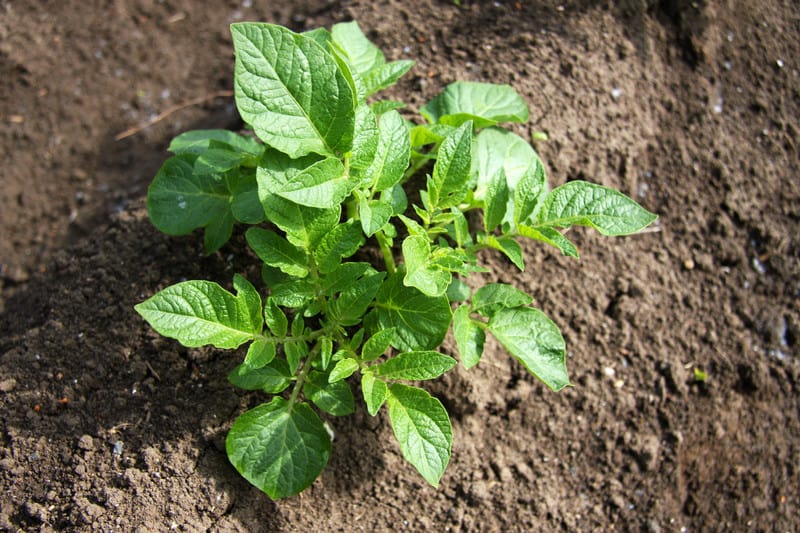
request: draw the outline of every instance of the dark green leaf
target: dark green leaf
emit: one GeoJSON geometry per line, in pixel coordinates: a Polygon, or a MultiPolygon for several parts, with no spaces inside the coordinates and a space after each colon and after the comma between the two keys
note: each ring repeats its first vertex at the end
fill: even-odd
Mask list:
{"type": "Polygon", "coordinates": [[[505,217],[509,198],[509,191],[504,169],[500,167],[495,175],[491,178],[486,191],[484,215],[484,227],[487,232],[490,232],[500,225],[505,217]]]}
{"type": "Polygon", "coordinates": [[[524,292],[510,285],[501,283],[491,283],[480,288],[474,293],[471,304],[471,311],[478,313],[486,317],[492,317],[499,309],[517,307],[529,305],[534,300],[524,292]]]}
{"type": "Polygon", "coordinates": [[[460,302],[468,300],[471,295],[471,289],[466,283],[457,277],[454,277],[449,285],[446,293],[449,301],[452,302],[460,302]]]}
{"type": "Polygon", "coordinates": [[[351,390],[345,381],[337,380],[333,382],[329,382],[327,373],[312,371],[309,375],[307,380],[303,388],[304,395],[309,399],[320,409],[325,412],[335,416],[344,416],[354,412],[354,398],[351,390]]]}
{"type": "Polygon", "coordinates": [[[204,233],[204,251],[209,255],[221,248],[231,237],[234,224],[233,216],[229,208],[224,213],[220,213],[220,216],[211,221],[205,228],[204,233]]]}
{"type": "Polygon", "coordinates": [[[228,130],[215,129],[217,130],[194,130],[185,132],[173,138],[168,148],[169,151],[177,155],[182,154],[201,154],[209,149],[213,141],[224,144],[241,153],[249,154],[255,159],[259,158],[264,152],[265,147],[254,138],[237,134],[228,130]]]}
{"type": "Polygon", "coordinates": [[[549,244],[559,249],[563,255],[578,258],[579,254],[576,246],[559,231],[548,226],[540,226],[536,228],[520,225],[518,228],[519,235],[549,244]]]}
{"type": "Polygon", "coordinates": [[[500,251],[510,259],[514,265],[522,271],[524,271],[524,262],[522,250],[519,244],[511,237],[496,237],[493,235],[488,235],[484,237],[484,243],[492,248],[500,251]]]}
{"type": "Polygon", "coordinates": [[[264,308],[264,315],[265,321],[272,334],[278,337],[284,337],[288,330],[288,320],[284,312],[280,309],[275,301],[271,298],[269,298],[264,308]]]}
{"type": "Polygon", "coordinates": [[[464,199],[470,177],[472,140],[472,122],[467,122],[444,140],[440,146],[432,177],[433,191],[429,186],[428,193],[432,200],[433,205],[442,209],[456,205],[464,199]]]}
{"type": "Polygon", "coordinates": [[[246,173],[240,172],[231,185],[231,197],[230,209],[236,221],[248,224],[257,224],[265,221],[265,213],[258,196],[258,187],[255,172],[251,170],[246,173]]]}
{"type": "Polygon", "coordinates": [[[340,360],[339,360],[331,371],[328,377],[328,382],[333,383],[344,380],[348,378],[359,369],[359,362],[352,358],[345,358],[340,360]]]}
{"type": "Polygon", "coordinates": [[[322,238],[314,253],[315,259],[320,272],[327,273],[334,271],[339,265],[342,259],[349,257],[355,253],[365,241],[360,228],[356,225],[352,219],[347,222],[336,226],[322,238]]]}
{"type": "Polygon", "coordinates": [[[250,344],[244,362],[245,365],[251,369],[256,369],[261,368],[274,360],[276,353],[276,347],[274,343],[269,341],[257,339],[250,344]]]}
{"type": "Polygon", "coordinates": [[[247,229],[246,236],[247,242],[259,258],[266,264],[279,269],[292,277],[305,277],[309,271],[309,260],[304,250],[293,245],[282,237],[271,231],[255,227],[247,229]]]}
{"type": "Polygon", "coordinates": [[[252,156],[229,149],[221,148],[213,148],[200,153],[194,163],[193,170],[194,174],[222,174],[232,169],[237,168],[252,156]]]}
{"type": "Polygon", "coordinates": [[[331,449],[331,441],[323,423],[306,403],[291,404],[280,397],[276,397],[268,404],[263,404],[238,416],[226,438],[226,450],[230,461],[242,476],[274,500],[297,494],[309,486],[319,475],[327,463],[331,449]]]}
{"type": "Polygon", "coordinates": [[[245,390],[262,390],[268,393],[276,394],[281,392],[289,386],[292,380],[293,375],[290,371],[287,362],[281,359],[273,359],[270,363],[258,368],[252,368],[245,364],[239,365],[231,371],[228,377],[229,381],[234,385],[245,390]]]}
{"type": "Polygon", "coordinates": [[[330,316],[340,324],[346,326],[350,326],[358,324],[380,288],[385,274],[382,272],[373,272],[366,274],[355,284],[340,293],[338,298],[334,299],[330,306],[330,316]]]}
{"type": "Polygon", "coordinates": [[[453,358],[435,351],[411,351],[397,355],[380,364],[370,367],[377,377],[395,380],[424,380],[435,379],[454,367],[457,363],[453,358]]]}
{"type": "Polygon", "coordinates": [[[394,328],[389,328],[376,333],[365,342],[362,349],[361,358],[364,361],[371,361],[376,359],[383,355],[388,349],[394,336],[395,331],[394,328]]]}

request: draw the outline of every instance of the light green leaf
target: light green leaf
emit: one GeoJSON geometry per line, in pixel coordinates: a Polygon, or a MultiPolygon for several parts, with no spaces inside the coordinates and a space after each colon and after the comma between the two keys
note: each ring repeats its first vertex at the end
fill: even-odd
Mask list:
{"type": "Polygon", "coordinates": [[[359,216],[363,232],[369,237],[373,235],[386,225],[393,214],[393,208],[390,203],[379,200],[369,200],[362,198],[359,203],[359,216]]]}
{"type": "Polygon", "coordinates": [[[320,356],[320,362],[322,370],[327,370],[329,366],[333,352],[333,342],[331,338],[332,337],[324,336],[319,339],[318,343],[320,356]]]}
{"type": "Polygon", "coordinates": [[[341,292],[338,297],[331,302],[330,309],[330,315],[332,319],[345,326],[352,326],[359,323],[363,315],[372,302],[381,287],[385,273],[381,272],[367,272],[360,280],[341,292]]]}
{"type": "Polygon", "coordinates": [[[361,384],[362,392],[367,408],[368,413],[372,416],[375,416],[385,401],[388,394],[388,388],[386,384],[382,379],[375,378],[371,372],[366,372],[362,375],[361,384]]]}
{"type": "Polygon", "coordinates": [[[259,167],[259,186],[267,189],[270,193],[281,197],[303,206],[325,209],[334,208],[343,201],[358,184],[358,180],[346,173],[341,161],[335,158],[327,158],[316,162],[296,173],[260,172],[270,168],[265,166],[259,167]]]}
{"type": "Polygon", "coordinates": [[[548,191],[548,187],[543,165],[540,159],[536,157],[533,163],[524,173],[519,180],[514,190],[513,197],[513,222],[518,226],[526,223],[531,217],[535,216],[548,191]]]}
{"type": "Polygon", "coordinates": [[[350,162],[351,168],[360,169],[366,169],[373,162],[378,146],[380,137],[377,120],[375,115],[369,106],[365,104],[361,104],[356,110],[356,121],[352,155],[350,162]]]}
{"type": "Polygon", "coordinates": [[[501,344],[535,376],[556,392],[570,384],[565,363],[565,342],[557,326],[540,310],[528,307],[500,309],[489,321],[488,328],[501,344]]]}
{"type": "Polygon", "coordinates": [[[364,78],[366,88],[367,96],[387,88],[393,85],[414,66],[415,62],[412,60],[398,60],[383,65],[370,71],[364,78]]]}
{"type": "Polygon", "coordinates": [[[421,235],[411,235],[404,240],[402,247],[406,270],[403,283],[409,287],[415,287],[428,296],[437,297],[443,295],[446,291],[452,278],[450,272],[431,266],[429,262],[431,249],[428,239],[421,235]]]}
{"type": "Polygon", "coordinates": [[[199,280],[183,282],[166,288],[145,301],[135,306],[136,311],[160,334],[177,340],[186,347],[197,347],[210,344],[220,348],[236,348],[261,333],[259,324],[253,322],[249,309],[243,301],[213,282],[199,280]]]}
{"type": "Polygon", "coordinates": [[[533,298],[528,295],[524,292],[510,285],[501,283],[490,283],[480,288],[474,293],[471,304],[471,311],[478,313],[486,317],[491,317],[501,309],[525,306],[532,303],[533,298]]]}
{"type": "Polygon", "coordinates": [[[264,152],[265,146],[252,137],[244,136],[228,130],[214,129],[216,130],[193,130],[185,132],[173,138],[168,148],[169,151],[177,155],[182,154],[201,154],[206,151],[212,146],[212,142],[221,143],[228,146],[238,152],[248,154],[256,161],[264,152]]]}
{"type": "Polygon", "coordinates": [[[364,361],[372,361],[383,355],[388,349],[394,336],[395,331],[394,328],[389,328],[376,333],[365,342],[362,349],[361,358],[364,361]]]}
{"type": "Polygon", "coordinates": [[[354,402],[354,398],[351,390],[347,383],[341,380],[337,380],[330,382],[326,373],[311,371],[303,388],[303,394],[309,399],[320,409],[334,416],[344,416],[353,413],[355,409],[354,402]]]}
{"type": "Polygon", "coordinates": [[[484,227],[487,232],[490,232],[500,225],[505,217],[509,199],[509,191],[504,169],[500,167],[495,175],[491,178],[486,191],[484,215],[484,227]]]}
{"type": "Polygon", "coordinates": [[[289,275],[296,277],[305,277],[309,271],[309,260],[304,250],[295,246],[282,237],[271,231],[256,227],[252,227],[246,231],[246,239],[249,245],[260,259],[266,264],[279,269],[289,275]]]}
{"type": "Polygon", "coordinates": [[[322,238],[314,253],[315,260],[320,272],[327,273],[334,271],[339,265],[342,259],[351,256],[360,248],[364,241],[364,238],[360,229],[352,219],[347,222],[336,226],[322,238]]]}
{"type": "Polygon", "coordinates": [[[269,299],[278,305],[289,308],[300,308],[316,298],[316,285],[307,279],[297,279],[274,285],[271,289],[269,299]]]}
{"type": "Polygon", "coordinates": [[[449,301],[452,302],[460,302],[468,300],[471,295],[471,289],[466,283],[457,277],[454,277],[449,285],[446,293],[449,301]]]}
{"type": "Polygon", "coordinates": [[[387,401],[392,428],[404,458],[415,467],[426,481],[436,488],[450,459],[452,443],[452,429],[448,415],[440,401],[421,389],[399,384],[390,385],[387,401]]]}
{"type": "Polygon", "coordinates": [[[468,369],[474,366],[479,362],[483,352],[485,340],[485,331],[469,317],[469,306],[459,306],[454,313],[453,322],[453,331],[456,342],[463,366],[468,369]]]}
{"type": "Polygon", "coordinates": [[[235,274],[233,280],[233,286],[237,293],[237,298],[242,307],[249,313],[249,322],[252,324],[255,331],[260,333],[263,328],[262,305],[262,301],[260,295],[256,289],[246,278],[239,274],[235,274]]]}
{"type": "Polygon", "coordinates": [[[394,347],[403,351],[428,350],[438,347],[445,338],[451,319],[451,308],[446,296],[428,297],[415,288],[403,285],[403,272],[399,271],[384,282],[377,295],[375,305],[378,325],[382,329],[395,328],[395,335],[392,341],[394,347]]]}
{"type": "Polygon", "coordinates": [[[377,377],[394,380],[424,380],[435,379],[454,367],[457,363],[453,358],[435,351],[411,351],[397,355],[380,364],[370,367],[377,377]]]}
{"type": "Polygon", "coordinates": [[[306,343],[302,341],[288,341],[283,344],[284,353],[292,375],[296,374],[300,364],[300,361],[308,355],[308,348],[306,343]]]}
{"type": "Polygon", "coordinates": [[[519,235],[549,244],[559,249],[563,255],[578,258],[579,253],[575,245],[561,233],[559,231],[548,226],[540,226],[536,228],[520,225],[518,228],[519,235]]]}
{"type": "Polygon", "coordinates": [[[571,181],[553,190],[546,198],[536,218],[537,225],[567,227],[575,225],[592,227],[603,235],[612,236],[626,235],[638,232],[655,220],[657,216],[644,209],[633,200],[616,190],[582,181],[571,181]]]}
{"type": "Polygon", "coordinates": [[[454,214],[453,227],[453,237],[459,246],[463,246],[472,244],[472,238],[469,229],[468,221],[462,212],[457,207],[452,207],[450,211],[454,214]]]}
{"type": "Polygon", "coordinates": [[[269,298],[264,308],[264,318],[270,331],[277,337],[284,337],[288,330],[288,320],[284,312],[280,309],[275,301],[271,298],[269,298]]]}
{"type": "Polygon", "coordinates": [[[257,339],[249,345],[244,362],[245,366],[251,369],[256,369],[261,368],[274,360],[276,353],[276,347],[274,343],[263,340],[257,339]]]}
{"type": "Polygon", "coordinates": [[[381,116],[379,123],[379,140],[374,159],[365,172],[365,181],[367,186],[372,187],[377,191],[382,191],[388,189],[400,181],[409,163],[410,155],[410,141],[407,124],[397,111],[389,111],[381,116]]]}
{"type": "MultiPolygon", "coordinates": [[[[475,188],[475,199],[484,199],[488,185],[493,176],[502,168],[505,172],[508,188],[513,199],[519,182],[528,174],[535,171],[541,164],[539,157],[531,146],[522,138],[510,131],[499,128],[487,128],[479,133],[476,137],[473,152],[471,172],[471,182],[475,188]]],[[[542,180],[544,175],[542,166],[542,180]]]]}
{"type": "Polygon", "coordinates": [[[472,141],[472,122],[467,122],[444,140],[440,146],[432,177],[433,191],[429,186],[428,193],[433,205],[442,209],[459,204],[465,197],[470,176],[472,141]]]}
{"type": "Polygon", "coordinates": [[[263,404],[238,416],[226,438],[226,449],[229,460],[242,476],[273,499],[279,499],[297,494],[309,486],[319,475],[327,463],[331,449],[331,441],[322,421],[306,403],[291,404],[280,397],[276,397],[268,404],[263,404]]]}
{"type": "Polygon", "coordinates": [[[230,149],[222,148],[211,148],[199,154],[193,165],[193,172],[196,174],[222,174],[240,166],[251,157],[247,154],[240,153],[230,149]]]}
{"type": "Polygon", "coordinates": [[[356,103],[352,88],[333,56],[312,38],[300,35],[280,26],[263,23],[235,23],[231,27],[236,57],[234,87],[237,107],[243,119],[252,126],[257,136],[270,145],[294,158],[313,152],[334,156],[351,151],[353,141],[356,103]]]}
{"type": "Polygon", "coordinates": [[[376,46],[364,35],[356,21],[334,24],[331,29],[331,34],[334,42],[343,52],[350,66],[363,78],[373,70],[385,64],[385,57],[382,51],[376,46]]]}
{"type": "Polygon", "coordinates": [[[382,115],[389,111],[394,110],[398,110],[407,107],[405,103],[393,100],[381,100],[370,104],[372,111],[378,116],[382,115]]]}
{"type": "Polygon", "coordinates": [[[446,87],[444,91],[420,109],[420,113],[430,122],[447,124],[457,126],[471,120],[476,128],[482,128],[505,122],[526,122],[530,116],[526,103],[511,86],[486,83],[460,81],[452,83],[446,87]]]}
{"type": "Polygon", "coordinates": [[[326,274],[323,278],[321,287],[323,291],[327,296],[331,296],[336,293],[346,290],[358,283],[363,275],[368,272],[376,272],[368,263],[358,262],[351,262],[341,264],[332,272],[326,274]]]}
{"type": "Polygon", "coordinates": [[[339,360],[331,371],[328,377],[328,382],[333,383],[344,380],[348,378],[359,369],[359,365],[358,361],[352,358],[346,358],[339,360]]]}
{"type": "Polygon", "coordinates": [[[272,394],[278,394],[287,388],[291,384],[293,375],[290,371],[287,362],[281,359],[274,359],[260,368],[253,368],[245,364],[239,365],[230,372],[228,376],[229,381],[234,385],[245,390],[260,390],[272,394]]]}
{"type": "Polygon", "coordinates": [[[508,257],[521,271],[524,271],[524,260],[522,250],[519,244],[511,237],[506,236],[496,237],[493,235],[487,235],[482,238],[483,243],[492,248],[498,250],[508,257]]]}

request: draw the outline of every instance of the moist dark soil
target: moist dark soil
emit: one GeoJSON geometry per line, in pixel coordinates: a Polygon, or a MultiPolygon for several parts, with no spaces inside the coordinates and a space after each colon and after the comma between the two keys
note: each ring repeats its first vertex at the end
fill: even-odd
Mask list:
{"type": "Polygon", "coordinates": [[[372,531],[396,529],[427,531],[619,530],[632,531],[794,531],[800,527],[800,265],[800,196],[798,140],[800,109],[800,4],[788,1],[589,0],[513,1],[308,1],[69,0],[55,1],[0,1],[0,424],[0,531],[372,531]],[[159,234],[148,221],[142,200],[172,136],[191,128],[240,128],[241,124],[230,97],[233,58],[228,24],[240,20],[272,21],[300,30],[356,19],[390,59],[415,58],[415,69],[388,95],[411,103],[408,116],[452,80],[508,82],[530,103],[532,122],[515,130],[526,138],[545,130],[550,141],[537,143],[553,185],[580,178],[620,189],[661,216],[651,232],[610,240],[580,229],[569,233],[582,250],[579,262],[529,242],[523,274],[496,254],[482,257],[494,270],[484,281],[502,280],[526,289],[565,332],[573,387],[555,394],[532,378],[496,344],[489,344],[481,365],[430,384],[453,415],[453,458],[438,490],[430,487],[402,459],[384,414],[331,420],[336,436],[328,468],[306,493],[276,503],[241,479],[225,457],[223,439],[235,415],[264,398],[232,388],[225,376],[243,354],[206,349],[190,350],[157,335],[134,313],[132,306],[163,286],[199,277],[229,284],[234,272],[258,278],[241,254],[241,236],[209,258],[203,255],[201,235],[173,239],[159,234]],[[176,107],[177,111],[119,141],[114,136],[176,107]]]}

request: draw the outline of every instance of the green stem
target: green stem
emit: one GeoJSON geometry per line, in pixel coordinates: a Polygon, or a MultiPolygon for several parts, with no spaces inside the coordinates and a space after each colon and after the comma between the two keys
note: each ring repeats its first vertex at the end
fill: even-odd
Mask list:
{"type": "Polygon", "coordinates": [[[318,352],[318,345],[310,352],[303,362],[303,366],[298,376],[290,397],[288,401],[290,409],[297,401],[299,394],[302,389],[305,382],[312,367],[311,362],[318,352]]]}
{"type": "Polygon", "coordinates": [[[389,275],[393,275],[396,270],[396,266],[390,245],[387,238],[381,229],[375,235],[381,250],[387,271],[389,275]]]}

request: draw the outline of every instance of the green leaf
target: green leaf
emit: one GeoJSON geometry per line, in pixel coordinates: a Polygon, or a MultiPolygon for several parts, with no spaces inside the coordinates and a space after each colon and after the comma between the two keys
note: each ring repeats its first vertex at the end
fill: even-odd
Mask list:
{"type": "Polygon", "coordinates": [[[190,156],[176,156],[168,159],[159,170],[148,189],[147,198],[147,208],[151,221],[160,231],[169,235],[185,235],[198,228],[205,227],[214,221],[224,217],[229,210],[229,201],[230,195],[224,182],[215,179],[208,175],[194,175],[190,156]]]}
{"type": "Polygon", "coordinates": [[[435,351],[412,351],[403,353],[391,358],[380,364],[370,367],[375,375],[387,379],[398,380],[424,380],[435,379],[454,367],[457,363],[453,358],[435,351]]]}
{"type": "Polygon", "coordinates": [[[254,331],[259,333],[263,330],[262,301],[260,295],[254,286],[245,278],[239,274],[235,274],[233,280],[233,286],[237,293],[237,299],[242,306],[249,314],[249,322],[253,325],[254,331]]]}
{"type": "Polygon", "coordinates": [[[347,222],[336,226],[322,238],[314,253],[315,259],[320,272],[327,273],[334,271],[339,265],[342,259],[353,255],[361,246],[364,242],[364,238],[360,229],[352,219],[347,222]]]}
{"type": "Polygon", "coordinates": [[[373,103],[370,106],[373,112],[378,116],[382,115],[389,111],[394,110],[398,110],[407,107],[405,103],[393,100],[381,100],[373,103]]]}
{"type": "Polygon", "coordinates": [[[366,372],[362,375],[361,384],[362,392],[367,408],[368,413],[372,416],[375,416],[385,401],[388,395],[388,389],[387,385],[383,380],[375,378],[371,372],[366,372]]]}
{"type": "Polygon", "coordinates": [[[452,83],[446,87],[444,91],[420,109],[420,113],[430,122],[459,126],[468,121],[473,121],[475,128],[482,128],[505,122],[526,122],[530,116],[526,103],[511,86],[486,83],[460,81],[452,83]]]}
{"type": "Polygon", "coordinates": [[[485,340],[485,331],[469,317],[469,306],[461,306],[456,309],[453,318],[453,331],[456,342],[463,366],[468,369],[478,364],[483,352],[485,340]]]}
{"type": "Polygon", "coordinates": [[[358,262],[350,262],[341,264],[333,271],[325,275],[322,280],[321,290],[328,296],[333,296],[333,294],[346,290],[360,281],[360,278],[368,272],[376,272],[368,263],[358,262]]]}
{"type": "Polygon", "coordinates": [[[575,245],[561,233],[559,231],[548,226],[540,226],[536,228],[520,225],[518,228],[519,235],[549,244],[559,249],[563,255],[578,258],[579,253],[575,245]]]}
{"type": "Polygon", "coordinates": [[[319,475],[327,463],[331,449],[331,441],[322,421],[306,403],[291,404],[280,397],[276,397],[268,404],[263,404],[238,416],[226,438],[226,450],[230,461],[242,476],[274,500],[297,494],[309,486],[319,475]]]}
{"type": "Polygon", "coordinates": [[[509,198],[509,191],[504,169],[500,167],[495,175],[491,178],[486,191],[484,215],[484,227],[487,232],[490,232],[500,225],[505,217],[509,198]]]}
{"type": "Polygon", "coordinates": [[[390,188],[401,180],[410,160],[410,141],[407,123],[397,111],[389,111],[381,116],[378,127],[379,131],[379,140],[374,159],[365,172],[366,185],[372,187],[377,191],[382,191],[390,188]]]}
{"type": "Polygon", "coordinates": [[[468,300],[471,295],[471,289],[466,283],[457,277],[454,277],[449,285],[446,293],[449,301],[452,302],[460,302],[468,300]]]}
{"type": "Polygon", "coordinates": [[[182,154],[201,154],[205,152],[211,147],[213,142],[222,143],[238,152],[248,154],[257,160],[264,152],[265,146],[252,137],[244,136],[228,130],[214,129],[216,130],[194,130],[185,132],[173,138],[168,148],[169,151],[177,155],[182,154]]]}
{"type": "Polygon", "coordinates": [[[293,245],[282,237],[271,231],[255,227],[246,230],[246,239],[249,245],[260,259],[266,264],[279,269],[289,275],[296,277],[304,277],[308,275],[309,269],[309,260],[304,250],[293,245]]]}
{"type": "Polygon", "coordinates": [[[280,309],[275,301],[271,298],[269,298],[264,308],[264,315],[265,321],[272,334],[278,337],[284,337],[288,330],[288,320],[284,312],[280,309]]]}
{"type": "Polygon", "coordinates": [[[363,233],[369,237],[373,235],[386,225],[393,214],[393,207],[390,203],[379,200],[369,200],[362,198],[359,203],[358,211],[363,233]]]}
{"type": "Polygon", "coordinates": [[[234,224],[233,216],[229,208],[224,213],[220,213],[220,216],[211,221],[205,228],[204,233],[204,251],[209,255],[221,248],[231,237],[234,224]]]}
{"type": "Polygon", "coordinates": [[[237,107],[243,119],[252,126],[257,136],[270,145],[294,158],[313,152],[333,156],[349,152],[352,148],[355,119],[355,98],[352,87],[338,65],[334,57],[312,38],[299,35],[283,27],[264,23],[235,23],[231,27],[236,57],[234,87],[237,107]]]}
{"type": "Polygon", "coordinates": [[[309,399],[320,409],[325,412],[335,416],[344,416],[353,413],[355,409],[354,402],[354,398],[351,390],[347,383],[341,380],[330,382],[326,373],[311,371],[303,388],[303,394],[309,399]]]}
{"type": "Polygon", "coordinates": [[[373,70],[385,64],[385,57],[382,51],[376,46],[364,35],[356,21],[334,24],[331,29],[331,34],[334,42],[344,53],[350,66],[362,77],[367,75],[373,70]]]}
{"type": "Polygon", "coordinates": [[[529,305],[534,300],[529,295],[513,286],[501,283],[491,283],[480,288],[474,293],[471,304],[471,311],[482,315],[486,317],[491,317],[501,309],[517,307],[529,305]]]}
{"type": "Polygon", "coordinates": [[[309,166],[296,172],[269,172],[270,166],[260,166],[258,176],[259,186],[268,190],[270,194],[277,195],[299,205],[324,209],[334,208],[342,202],[358,184],[358,180],[345,173],[344,167],[339,159],[330,157],[313,163],[309,166]]]}
{"type": "Polygon", "coordinates": [[[433,190],[429,188],[428,193],[432,200],[433,205],[442,209],[459,204],[465,197],[470,176],[472,140],[472,122],[467,122],[444,140],[440,146],[432,177],[433,190]]]}
{"type": "Polygon", "coordinates": [[[388,328],[377,332],[364,343],[361,354],[361,359],[364,361],[372,361],[383,355],[388,349],[394,336],[395,331],[394,328],[388,328]]]}
{"type": "Polygon", "coordinates": [[[306,279],[300,279],[278,284],[271,287],[270,299],[278,305],[289,308],[298,308],[303,306],[316,298],[316,285],[312,282],[306,279]]]}
{"type": "Polygon", "coordinates": [[[548,189],[543,165],[537,156],[534,162],[521,176],[514,190],[513,197],[513,218],[515,225],[519,226],[526,223],[538,210],[547,193],[548,189]]]}
{"type": "Polygon", "coordinates": [[[402,247],[406,270],[403,283],[409,287],[415,287],[427,296],[438,297],[445,293],[451,281],[452,277],[450,273],[442,269],[431,266],[429,262],[431,249],[428,239],[421,235],[407,237],[404,241],[402,247]]]}
{"type": "Polygon", "coordinates": [[[415,62],[412,60],[399,60],[385,64],[378,68],[372,70],[364,79],[367,95],[370,95],[387,88],[393,85],[414,66],[415,62]]]}
{"type": "Polygon", "coordinates": [[[472,244],[472,238],[470,233],[467,219],[461,211],[455,207],[451,207],[451,211],[454,215],[453,226],[453,237],[459,246],[463,246],[472,244]]]}
{"type": "Polygon", "coordinates": [[[230,209],[236,221],[248,224],[257,224],[265,221],[265,213],[258,196],[258,187],[255,172],[251,170],[246,173],[241,171],[231,183],[230,191],[232,196],[230,203],[230,209]]]}
{"type": "Polygon", "coordinates": [[[339,360],[331,371],[328,377],[328,382],[333,383],[344,380],[348,378],[359,369],[359,362],[352,358],[345,358],[340,360],[339,360]]]}
{"type": "Polygon", "coordinates": [[[319,339],[318,343],[319,347],[321,368],[326,371],[330,363],[333,352],[333,343],[331,338],[327,336],[324,336],[319,339]]]}
{"type": "Polygon", "coordinates": [[[301,341],[288,341],[283,344],[284,352],[290,371],[292,375],[296,374],[300,364],[300,361],[308,355],[308,348],[305,342],[301,341]]]}
{"type": "Polygon", "coordinates": [[[522,250],[520,246],[513,238],[508,236],[496,237],[493,235],[487,235],[482,238],[483,243],[488,246],[501,252],[508,257],[519,270],[524,271],[524,260],[522,250]]]}
{"type": "Polygon", "coordinates": [[[237,168],[251,157],[247,154],[243,154],[230,149],[222,148],[211,148],[201,153],[194,162],[193,171],[196,174],[222,174],[232,169],[237,168]]]}
{"type": "Polygon", "coordinates": [[[166,288],[145,301],[135,306],[136,311],[160,334],[177,340],[186,347],[197,347],[210,344],[220,348],[235,348],[261,334],[260,324],[254,322],[246,303],[215,283],[199,280],[183,282],[166,288]]]}
{"type": "Polygon", "coordinates": [[[377,295],[375,304],[378,325],[382,329],[395,328],[395,335],[392,341],[392,346],[403,351],[429,350],[438,347],[445,338],[451,319],[451,308],[446,296],[434,297],[426,296],[415,288],[403,285],[403,271],[398,271],[384,282],[377,295]]]}
{"type": "Polygon", "coordinates": [[[229,381],[234,385],[245,390],[262,390],[268,393],[277,394],[288,388],[292,381],[293,374],[291,373],[287,363],[281,359],[274,359],[260,368],[254,368],[244,364],[239,365],[230,372],[228,376],[229,381]]]}
{"type": "MultiPolygon", "coordinates": [[[[501,168],[504,170],[511,198],[513,198],[521,180],[530,173],[536,173],[536,169],[541,166],[541,179],[544,180],[544,170],[539,157],[530,145],[523,139],[510,131],[499,128],[488,128],[477,135],[473,150],[471,174],[471,182],[475,188],[475,198],[480,200],[485,198],[486,191],[492,178],[501,168]]],[[[544,194],[547,184],[543,184],[545,188],[535,194],[544,194]]],[[[536,184],[529,180],[523,187],[536,184]]]]}
{"type": "Polygon", "coordinates": [[[452,443],[452,429],[448,415],[440,401],[421,389],[395,383],[389,388],[388,407],[392,428],[404,458],[415,467],[426,481],[436,488],[450,459],[452,443]]]}
{"type": "Polygon", "coordinates": [[[598,185],[582,181],[571,181],[551,191],[544,201],[536,219],[537,225],[567,227],[575,225],[592,227],[603,235],[616,236],[636,233],[654,221],[658,217],[641,207],[634,201],[618,191],[598,185]]]}
{"type": "Polygon", "coordinates": [[[488,329],[507,350],[516,358],[534,375],[554,391],[558,391],[570,384],[565,363],[565,342],[557,326],[540,310],[527,307],[500,309],[489,321],[488,329]]]}
{"type": "Polygon", "coordinates": [[[331,302],[330,309],[330,315],[332,319],[344,326],[352,326],[359,323],[363,315],[372,302],[380,288],[386,273],[373,271],[368,272],[356,283],[341,292],[338,297],[331,302]]]}
{"type": "Polygon", "coordinates": [[[356,110],[355,138],[354,138],[352,156],[350,160],[350,164],[351,168],[360,169],[368,168],[374,159],[378,146],[380,136],[376,116],[368,105],[362,104],[356,110]]]}
{"type": "Polygon", "coordinates": [[[245,366],[254,369],[261,368],[274,360],[276,353],[276,347],[274,343],[263,340],[257,339],[249,345],[244,362],[245,366]]]}

